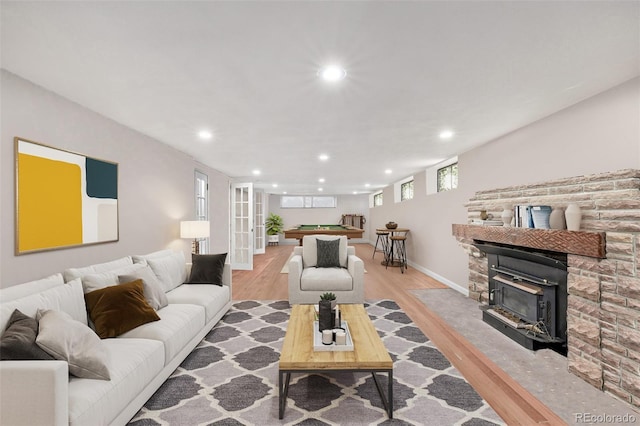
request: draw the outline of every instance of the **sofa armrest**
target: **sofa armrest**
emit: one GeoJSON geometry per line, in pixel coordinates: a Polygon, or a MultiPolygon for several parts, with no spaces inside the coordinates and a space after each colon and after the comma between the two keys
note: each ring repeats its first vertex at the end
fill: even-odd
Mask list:
{"type": "Polygon", "coordinates": [[[225,263],[223,271],[222,282],[223,286],[228,286],[230,289],[230,293],[231,295],[232,279],[232,273],[231,264],[229,263],[225,263]]]}
{"type": "Polygon", "coordinates": [[[68,406],[69,408],[68,391],[69,377],[67,361],[3,361],[0,364],[0,425],[68,425],[69,421],[68,406]]]}

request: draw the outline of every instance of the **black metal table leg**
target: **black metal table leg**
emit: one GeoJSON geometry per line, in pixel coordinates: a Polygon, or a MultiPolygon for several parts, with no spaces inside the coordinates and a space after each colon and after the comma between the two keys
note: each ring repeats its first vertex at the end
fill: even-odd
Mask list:
{"type": "Polygon", "coordinates": [[[286,372],[279,371],[278,379],[279,395],[279,419],[283,419],[284,415],[284,411],[286,406],[286,402],[290,381],[290,373],[286,372]],[[286,376],[286,380],[282,381],[284,376],[286,376]]]}
{"type": "Polygon", "coordinates": [[[386,410],[389,418],[392,419],[393,417],[393,381],[392,370],[388,370],[388,389],[386,398],[384,392],[378,380],[375,372],[371,373],[376,386],[382,401],[384,409],[386,410]]]}

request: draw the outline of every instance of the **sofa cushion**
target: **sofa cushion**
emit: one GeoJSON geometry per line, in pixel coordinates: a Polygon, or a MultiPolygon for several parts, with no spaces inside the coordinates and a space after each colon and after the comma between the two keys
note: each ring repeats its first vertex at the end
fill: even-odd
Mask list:
{"type": "Polygon", "coordinates": [[[119,275],[118,278],[119,283],[125,283],[133,281],[136,279],[141,279],[143,283],[145,298],[151,307],[156,310],[160,309],[168,305],[168,301],[165,292],[164,292],[160,283],[151,269],[148,265],[141,265],[141,268],[125,275],[119,275]]]}
{"type": "MultiPolygon", "coordinates": [[[[66,284],[63,283],[51,288],[20,298],[6,302],[3,297],[4,293],[0,291],[0,302],[2,302],[0,309],[0,330],[4,330],[9,319],[15,309],[19,309],[22,313],[35,319],[38,309],[50,309],[67,312],[73,319],[78,321],[85,325],[87,324],[87,314],[82,289],[82,284],[79,278],[66,284]]],[[[32,283],[20,284],[29,287],[32,283]]]]}
{"type": "Polygon", "coordinates": [[[189,278],[187,282],[190,284],[213,284],[222,286],[222,279],[227,252],[220,254],[192,254],[192,265],[189,278]]]}
{"type": "Polygon", "coordinates": [[[120,338],[141,338],[158,340],[164,343],[165,351],[165,363],[170,362],[186,345],[191,340],[201,331],[205,324],[205,309],[201,306],[186,304],[174,304],[170,303],[168,306],[156,312],[162,320],[142,325],[120,336],[120,338]]]}
{"type": "Polygon", "coordinates": [[[340,267],[347,267],[347,236],[323,235],[308,235],[303,237],[302,254],[304,268],[315,267],[317,266],[317,246],[316,239],[329,240],[339,239],[340,243],[339,255],[340,267]]]}
{"type": "Polygon", "coordinates": [[[38,331],[38,324],[35,318],[28,317],[16,308],[9,320],[7,328],[0,338],[0,360],[53,360],[54,358],[40,348],[36,343],[36,338],[38,331]]]}
{"type": "Polygon", "coordinates": [[[147,259],[147,263],[151,268],[161,284],[165,292],[169,291],[185,282],[186,278],[186,269],[184,253],[182,252],[173,252],[166,256],[155,258],[151,258],[147,259]]]}
{"type": "Polygon", "coordinates": [[[86,267],[78,268],[69,268],[64,271],[63,274],[65,281],[68,282],[74,279],[83,277],[85,275],[109,271],[127,266],[134,263],[130,255],[119,259],[103,263],[91,265],[86,267]]]}
{"type": "Polygon", "coordinates": [[[321,268],[340,267],[339,254],[339,245],[340,241],[336,238],[337,239],[328,240],[316,239],[317,247],[317,262],[316,267],[321,268]]]}
{"type": "Polygon", "coordinates": [[[116,337],[141,325],[160,319],[153,308],[148,304],[145,298],[142,280],[138,279],[131,282],[107,287],[85,294],[87,309],[92,322],[99,337],[104,338],[116,337]]]}
{"type": "Polygon", "coordinates": [[[182,285],[167,293],[167,298],[171,304],[191,304],[203,306],[206,311],[206,322],[211,321],[230,300],[230,288],[227,286],[216,286],[205,284],[192,284],[190,285],[182,285]]]}
{"type": "Polygon", "coordinates": [[[50,310],[39,310],[37,319],[39,324],[39,332],[35,342],[47,353],[59,360],[67,361],[70,373],[78,377],[103,380],[110,380],[109,371],[107,365],[108,361],[100,338],[87,326],[73,319],[65,312],[50,310]]]}
{"type": "Polygon", "coordinates": [[[0,300],[3,303],[21,298],[38,293],[44,290],[55,287],[65,283],[64,279],[61,273],[57,273],[44,278],[13,286],[1,289],[0,292],[1,295],[0,300]]]}
{"type": "Polygon", "coordinates": [[[347,269],[341,268],[303,268],[300,285],[301,290],[306,291],[351,291],[353,288],[353,280],[347,269]]]}
{"type": "Polygon", "coordinates": [[[131,401],[135,400],[145,387],[155,379],[164,367],[164,348],[161,342],[153,340],[141,339],[107,339],[102,341],[104,350],[110,361],[110,381],[101,381],[70,377],[68,388],[69,412],[69,425],[105,425],[114,424],[114,420],[131,401]]]}

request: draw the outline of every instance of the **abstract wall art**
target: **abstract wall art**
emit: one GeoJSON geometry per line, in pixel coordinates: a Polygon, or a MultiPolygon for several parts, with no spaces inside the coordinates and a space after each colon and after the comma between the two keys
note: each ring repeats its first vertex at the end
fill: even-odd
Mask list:
{"type": "Polygon", "coordinates": [[[16,254],[20,254],[85,245],[118,241],[118,164],[93,158],[15,137],[16,175],[16,254]]]}

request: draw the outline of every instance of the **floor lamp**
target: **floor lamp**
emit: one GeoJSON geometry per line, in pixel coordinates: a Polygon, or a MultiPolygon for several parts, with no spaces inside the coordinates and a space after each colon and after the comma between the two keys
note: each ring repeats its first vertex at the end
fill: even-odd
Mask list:
{"type": "Polygon", "coordinates": [[[210,225],[209,221],[180,221],[180,234],[181,238],[193,238],[192,249],[192,253],[199,254],[199,239],[206,238],[210,237],[210,225]]]}

